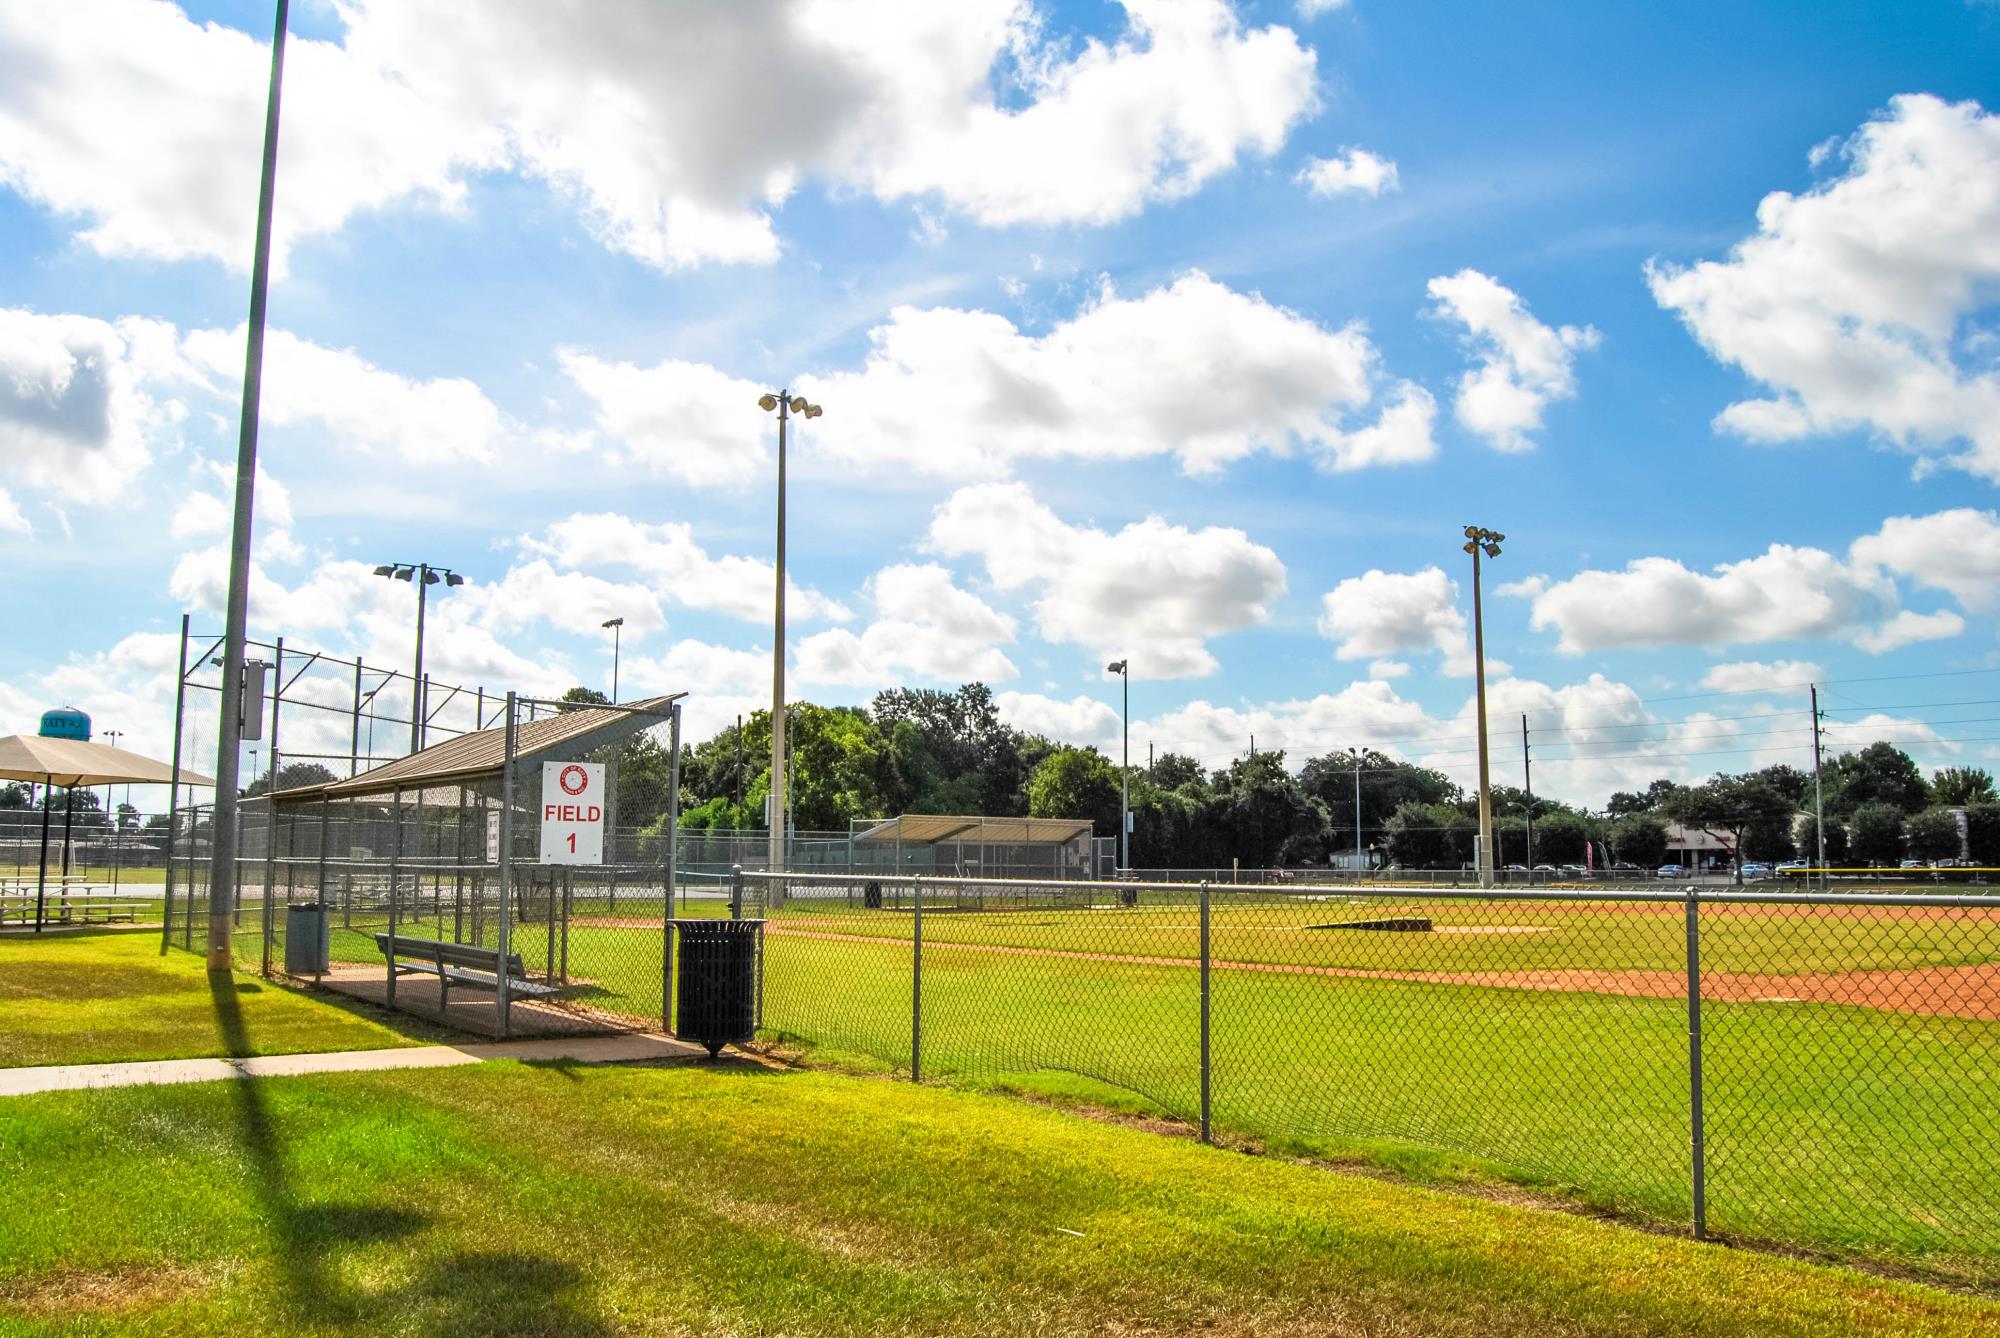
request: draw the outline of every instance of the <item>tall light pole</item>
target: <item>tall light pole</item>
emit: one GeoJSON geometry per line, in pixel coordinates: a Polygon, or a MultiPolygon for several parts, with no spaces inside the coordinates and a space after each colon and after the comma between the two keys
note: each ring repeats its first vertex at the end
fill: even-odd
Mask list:
{"type": "Polygon", "coordinates": [[[1480,844],[1478,874],[1481,887],[1491,888],[1494,878],[1493,822],[1490,786],[1486,691],[1484,682],[1483,615],[1481,596],[1481,557],[1498,558],[1505,535],[1469,524],[1463,531],[1466,541],[1462,549],[1472,556],[1475,645],[1475,670],[1478,743],[1480,844]]]}
{"type": "Polygon", "coordinates": [[[211,971],[230,972],[236,907],[238,797],[252,535],[262,370],[285,40],[288,26],[288,0],[276,0],[272,62],[265,123],[247,328],[245,374],[239,421],[239,442],[233,506],[230,570],[225,611],[224,653],[220,689],[214,804],[211,814],[211,860],[206,967],[211,971]]]}
{"type": "Polygon", "coordinates": [[[415,583],[418,595],[413,682],[413,700],[410,749],[413,754],[424,747],[426,705],[424,680],[424,636],[427,587],[442,581],[449,587],[463,586],[465,577],[448,569],[427,564],[392,563],[376,566],[374,572],[375,576],[415,583]]]}
{"type": "Polygon", "coordinates": [[[619,695],[619,683],[618,676],[620,644],[624,619],[620,616],[602,622],[601,627],[614,630],[614,658],[611,699],[615,705],[619,695]]]}
{"type": "Polygon", "coordinates": [[[771,776],[768,866],[775,871],[782,871],[787,863],[786,780],[784,679],[786,579],[786,438],[788,419],[793,413],[809,419],[821,416],[822,408],[784,390],[762,395],[757,402],[763,410],[778,412],[777,496],[775,566],[775,593],[771,776]]]}
{"type": "Polygon", "coordinates": [[[1131,869],[1130,852],[1129,775],[1130,767],[1129,738],[1129,659],[1122,659],[1107,665],[1107,672],[1119,674],[1123,680],[1123,763],[1121,767],[1121,812],[1120,817],[1121,867],[1127,870],[1131,869]]]}

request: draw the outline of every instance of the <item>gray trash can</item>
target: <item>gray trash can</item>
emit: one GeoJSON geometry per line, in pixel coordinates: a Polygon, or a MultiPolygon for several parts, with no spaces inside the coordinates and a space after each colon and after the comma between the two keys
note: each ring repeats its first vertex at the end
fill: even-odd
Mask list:
{"type": "Polygon", "coordinates": [[[293,976],[320,975],[326,972],[330,959],[329,928],[327,909],[323,903],[313,902],[288,905],[286,916],[285,971],[293,976]]]}

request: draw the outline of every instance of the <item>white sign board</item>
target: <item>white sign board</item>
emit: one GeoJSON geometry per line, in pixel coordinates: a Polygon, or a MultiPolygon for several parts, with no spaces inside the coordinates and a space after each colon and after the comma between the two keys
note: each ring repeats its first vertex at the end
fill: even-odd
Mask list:
{"type": "Polygon", "coordinates": [[[489,813],[487,817],[486,836],[486,863],[499,864],[500,848],[500,816],[496,813],[489,813]]]}
{"type": "Polygon", "coordinates": [[[603,864],[603,831],[605,808],[605,769],[602,763],[553,762],[543,764],[543,776],[539,859],[542,864],[603,864]]]}

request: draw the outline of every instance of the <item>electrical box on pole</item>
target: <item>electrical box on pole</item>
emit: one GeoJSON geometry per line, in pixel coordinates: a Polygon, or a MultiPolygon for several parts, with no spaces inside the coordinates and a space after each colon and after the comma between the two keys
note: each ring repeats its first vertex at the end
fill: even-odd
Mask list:
{"type": "Polygon", "coordinates": [[[260,741],[263,735],[264,704],[267,664],[260,660],[249,660],[243,666],[242,689],[239,704],[239,722],[240,739],[245,742],[260,741]]]}

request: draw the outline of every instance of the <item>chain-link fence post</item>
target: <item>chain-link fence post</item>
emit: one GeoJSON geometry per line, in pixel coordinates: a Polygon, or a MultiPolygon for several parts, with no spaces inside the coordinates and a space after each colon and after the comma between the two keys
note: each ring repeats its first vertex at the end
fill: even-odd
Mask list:
{"type": "Polygon", "coordinates": [[[1203,1143],[1212,1142],[1211,1103],[1211,888],[1209,880],[1203,879],[1200,886],[1200,1138],[1203,1143]]]}
{"type": "Polygon", "coordinates": [[[744,871],[740,864],[732,865],[730,889],[730,919],[740,921],[743,917],[744,891],[744,871]]]}
{"type": "Polygon", "coordinates": [[[911,1074],[913,1082],[921,1082],[922,1014],[922,954],[923,886],[922,874],[913,877],[912,1031],[911,1074]]]}
{"type": "Polygon", "coordinates": [[[504,1039],[511,1036],[511,944],[513,877],[514,777],[517,745],[517,697],[510,690],[506,695],[499,823],[499,851],[497,927],[498,962],[496,1000],[500,1034],[504,1039]]]}
{"type": "Polygon", "coordinates": [[[1688,1016],[1689,1060],[1688,1064],[1691,1149],[1693,1232],[1695,1240],[1706,1239],[1706,1188],[1704,1098],[1702,1066],[1703,1058],[1698,893],[1694,884],[1686,887],[1685,911],[1686,929],[1686,989],[1688,1016]]]}

